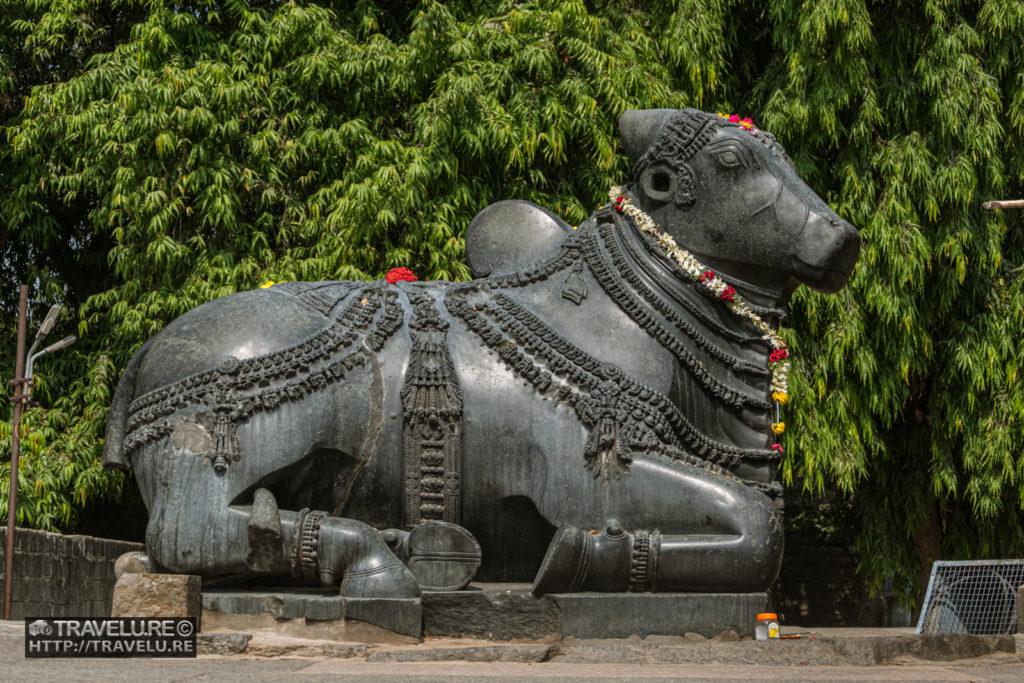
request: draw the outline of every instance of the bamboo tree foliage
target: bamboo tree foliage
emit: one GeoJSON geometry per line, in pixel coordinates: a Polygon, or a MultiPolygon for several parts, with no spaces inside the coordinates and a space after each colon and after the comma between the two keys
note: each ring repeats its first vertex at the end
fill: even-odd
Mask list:
{"type": "Polygon", "coordinates": [[[471,217],[492,201],[513,197],[534,201],[577,223],[602,201],[608,185],[629,178],[614,123],[625,108],[692,106],[747,115],[780,138],[811,185],[863,232],[863,253],[850,287],[833,297],[798,291],[786,334],[796,357],[782,475],[800,486],[844,491],[858,506],[863,565],[877,585],[888,575],[908,583],[919,568],[913,538],[936,521],[949,556],[1019,554],[1024,550],[1022,463],[1024,396],[1018,373],[1022,360],[1024,234],[1018,214],[982,211],[981,201],[1024,194],[1024,6],[1006,1],[901,3],[692,0],[629,3],[541,2],[165,2],[158,0],[0,0],[6,30],[0,33],[0,114],[5,124],[0,180],[4,260],[36,278],[38,306],[59,296],[74,306],[79,346],[46,366],[48,419],[36,408],[26,416],[24,524],[70,530],[86,500],[118,495],[125,482],[99,469],[103,422],[116,374],[139,345],[175,316],[209,299],[274,280],[369,279],[401,264],[430,279],[464,279],[463,234],[471,217]]]}

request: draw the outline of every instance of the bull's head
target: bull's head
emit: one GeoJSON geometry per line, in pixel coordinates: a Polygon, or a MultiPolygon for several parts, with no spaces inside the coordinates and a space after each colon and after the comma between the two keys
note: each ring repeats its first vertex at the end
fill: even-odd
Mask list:
{"type": "Polygon", "coordinates": [[[792,289],[795,280],[827,294],[839,290],[850,276],[859,251],[859,236],[856,228],[833,212],[824,201],[797,176],[793,164],[775,138],[762,130],[728,122],[722,117],[690,109],[678,110],[625,111],[619,122],[626,150],[634,164],[634,194],[642,209],[666,232],[708,266],[751,285],[782,293],[792,289]]]}

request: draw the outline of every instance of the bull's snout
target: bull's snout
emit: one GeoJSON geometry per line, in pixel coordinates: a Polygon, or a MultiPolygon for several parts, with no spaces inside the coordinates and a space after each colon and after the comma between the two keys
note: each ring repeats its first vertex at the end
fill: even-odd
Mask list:
{"type": "Polygon", "coordinates": [[[799,280],[811,288],[824,293],[834,293],[845,285],[852,272],[859,253],[860,239],[858,230],[850,223],[829,212],[829,216],[811,211],[806,227],[791,255],[791,270],[799,280]]]}

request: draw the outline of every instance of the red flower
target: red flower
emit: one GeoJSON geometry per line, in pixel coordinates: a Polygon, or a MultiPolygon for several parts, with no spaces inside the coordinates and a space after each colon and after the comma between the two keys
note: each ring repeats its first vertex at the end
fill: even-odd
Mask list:
{"type": "Polygon", "coordinates": [[[771,445],[771,449],[777,451],[781,455],[785,454],[784,453],[783,448],[780,443],[775,443],[771,445]]]}
{"type": "Polygon", "coordinates": [[[735,296],[736,290],[732,285],[728,285],[719,296],[720,300],[731,303],[735,302],[735,296]]]}
{"type": "Polygon", "coordinates": [[[615,201],[615,208],[618,212],[622,213],[622,205],[625,200],[625,196],[618,196],[615,201]]]}
{"type": "Polygon", "coordinates": [[[701,276],[699,281],[704,282],[709,281],[715,278],[715,273],[711,270],[705,270],[701,276]]]}
{"type": "Polygon", "coordinates": [[[395,284],[396,282],[403,281],[414,282],[418,279],[411,270],[405,267],[397,267],[388,271],[385,277],[386,281],[390,284],[395,284]]]}
{"type": "Polygon", "coordinates": [[[739,123],[740,119],[739,115],[735,114],[729,116],[728,121],[734,123],[739,123]]]}
{"type": "Polygon", "coordinates": [[[769,358],[770,362],[777,362],[788,357],[788,352],[784,349],[776,349],[771,352],[769,358]]]}

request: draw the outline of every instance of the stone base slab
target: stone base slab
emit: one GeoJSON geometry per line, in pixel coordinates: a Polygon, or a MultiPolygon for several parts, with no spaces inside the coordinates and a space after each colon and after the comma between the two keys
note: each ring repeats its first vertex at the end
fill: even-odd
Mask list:
{"type": "Polygon", "coordinates": [[[709,639],[729,630],[743,637],[752,637],[756,613],[764,611],[768,600],[765,593],[737,594],[681,594],[677,593],[639,594],[587,593],[534,596],[529,593],[529,584],[473,584],[461,591],[423,593],[421,604],[414,605],[409,601],[348,601],[335,593],[312,589],[265,590],[209,589],[203,593],[203,609],[226,614],[269,615],[278,620],[303,618],[309,621],[360,620],[405,635],[433,637],[461,637],[494,640],[537,640],[565,638],[621,638],[652,635],[681,636],[693,632],[709,639]],[[416,612],[422,608],[422,627],[416,612]]]}
{"type": "Polygon", "coordinates": [[[421,599],[382,599],[374,600],[340,597],[336,591],[325,591],[313,589],[291,589],[287,591],[259,590],[246,591],[234,589],[209,589],[202,594],[202,606],[204,610],[227,614],[256,615],[267,614],[277,620],[303,619],[313,622],[355,620],[376,626],[398,634],[419,638],[422,632],[421,599]]]}
{"type": "Polygon", "coordinates": [[[561,616],[561,636],[584,639],[625,638],[632,636],[700,634],[706,638],[712,638],[726,631],[732,630],[742,637],[753,637],[757,613],[766,611],[767,593],[728,594],[666,593],[613,594],[591,593],[553,595],[561,616]]]}

